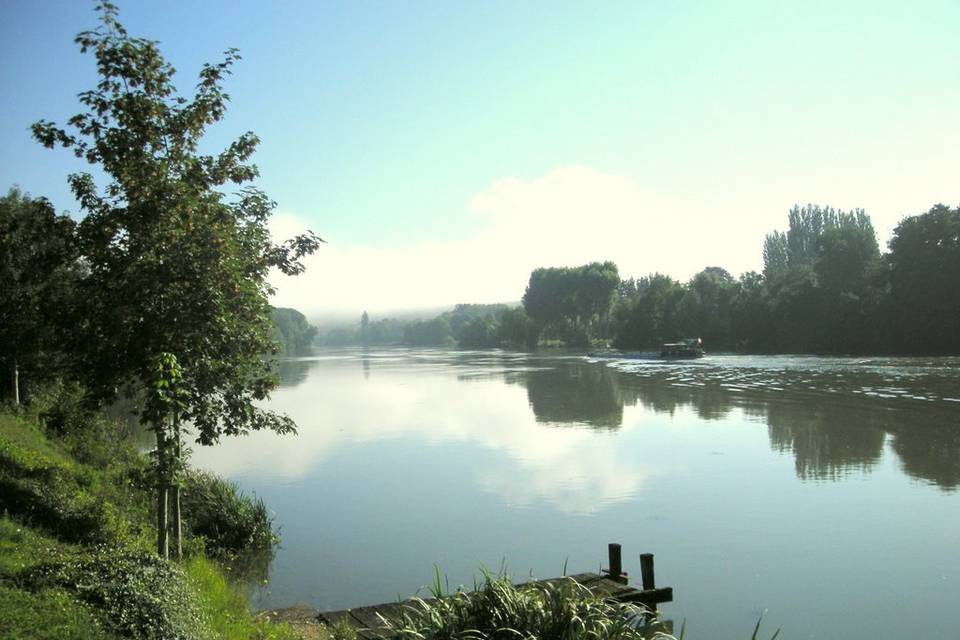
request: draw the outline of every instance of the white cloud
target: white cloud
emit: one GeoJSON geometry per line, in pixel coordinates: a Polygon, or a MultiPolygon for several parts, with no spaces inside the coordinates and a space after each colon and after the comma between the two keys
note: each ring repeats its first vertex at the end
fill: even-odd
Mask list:
{"type": "MultiPolygon", "coordinates": [[[[470,215],[480,216],[485,223],[474,237],[446,243],[423,242],[400,248],[324,245],[317,254],[307,259],[307,273],[296,278],[276,277],[276,305],[296,307],[304,312],[378,310],[446,305],[461,302],[491,302],[517,300],[522,296],[530,271],[539,266],[576,265],[595,260],[614,260],[625,275],[640,275],[657,269],[685,278],[704,266],[720,262],[721,254],[714,246],[719,224],[693,203],[643,192],[631,180],[578,166],[557,169],[534,181],[503,178],[465,204],[470,215]]],[[[270,227],[278,238],[288,237],[306,227],[293,215],[278,215],[270,227]]],[[[754,254],[759,252],[758,243],[753,239],[754,254]]]]}
{"type": "MultiPolygon", "coordinates": [[[[641,276],[656,270],[684,280],[706,266],[721,266],[734,274],[761,267],[762,237],[772,229],[785,227],[787,210],[796,202],[819,202],[846,209],[862,206],[872,215],[883,247],[908,200],[931,185],[909,185],[895,181],[870,181],[874,199],[860,202],[870,190],[852,175],[845,190],[831,174],[784,179],[780,185],[724,185],[718,193],[690,195],[660,194],[642,189],[630,178],[603,173],[582,165],[558,168],[535,180],[506,177],[469,199],[460,215],[478,216],[483,223],[473,237],[444,243],[424,241],[393,249],[331,243],[307,260],[307,272],[295,278],[276,277],[276,305],[294,307],[308,313],[378,311],[447,305],[462,302],[500,302],[520,299],[531,271],[538,266],[576,265],[596,260],[614,260],[624,276],[641,276]],[[808,194],[810,198],[784,198],[783,193],[808,194]]],[[[271,224],[277,238],[286,238],[306,227],[293,215],[278,215],[271,224]]],[[[917,202],[920,211],[931,203],[917,202]]]]}

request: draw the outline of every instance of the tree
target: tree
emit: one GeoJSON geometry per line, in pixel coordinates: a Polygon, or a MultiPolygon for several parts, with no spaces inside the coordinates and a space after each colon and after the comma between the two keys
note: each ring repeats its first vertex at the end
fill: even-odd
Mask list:
{"type": "Polygon", "coordinates": [[[631,349],[653,347],[683,337],[678,321],[678,310],[685,293],[683,285],[668,276],[659,273],[635,281],[635,292],[628,298],[622,299],[614,312],[614,344],[619,348],[627,348],[631,349]]]}
{"type": "Polygon", "coordinates": [[[733,346],[738,350],[744,350],[752,352],[771,350],[772,323],[770,319],[770,308],[765,280],[761,274],[752,271],[741,274],[737,282],[735,295],[731,303],[731,325],[733,346]]]}
{"type": "Polygon", "coordinates": [[[939,203],[925,214],[905,218],[896,228],[889,245],[890,251],[887,256],[893,312],[899,349],[910,353],[935,354],[960,354],[960,332],[957,327],[960,316],[960,287],[957,280],[960,275],[960,207],[952,209],[939,203]]]}
{"type": "Polygon", "coordinates": [[[275,326],[274,338],[281,347],[281,353],[293,355],[301,355],[309,352],[317,333],[317,329],[310,324],[302,313],[292,308],[271,308],[271,316],[275,326]]]}
{"type": "Polygon", "coordinates": [[[487,316],[475,318],[467,322],[462,328],[458,342],[458,346],[465,348],[489,348],[498,346],[497,326],[492,317],[487,316]]]}
{"type": "Polygon", "coordinates": [[[876,285],[879,261],[879,251],[873,226],[868,215],[861,208],[846,212],[816,205],[802,207],[796,206],[788,213],[789,228],[786,233],[774,231],[767,236],[764,245],[764,282],[770,307],[774,341],[780,348],[792,351],[846,353],[868,351],[876,342],[868,318],[878,305],[876,285]]]}
{"type": "Polygon", "coordinates": [[[452,335],[449,321],[443,315],[429,320],[414,320],[404,327],[404,343],[413,346],[441,346],[450,347],[455,345],[456,341],[452,335]]]}
{"type": "Polygon", "coordinates": [[[5,197],[0,198],[0,310],[0,361],[10,374],[11,393],[14,405],[19,405],[21,396],[20,373],[24,366],[34,379],[49,373],[54,369],[54,360],[63,342],[60,330],[65,324],[64,313],[78,273],[73,221],[68,216],[58,216],[49,202],[42,198],[34,199],[13,187],[5,197]]]}
{"type": "Polygon", "coordinates": [[[368,345],[370,338],[369,332],[370,334],[369,325],[370,321],[367,311],[363,311],[361,318],[360,329],[360,340],[363,345],[368,345]]]}
{"type": "MultiPolygon", "coordinates": [[[[78,228],[80,247],[91,271],[81,284],[82,321],[77,328],[87,346],[77,358],[92,395],[109,399],[123,386],[149,389],[155,383],[158,358],[168,353],[177,364],[178,412],[168,421],[161,411],[141,411],[141,419],[156,433],[158,458],[163,460],[174,443],[170,424],[190,423],[199,444],[212,445],[221,437],[263,428],[286,434],[296,429],[291,419],[256,406],[277,384],[272,362],[261,355],[276,352],[267,298],[273,292],[266,278],[271,267],[291,275],[302,272],[301,257],[316,250],[321,240],[310,232],[278,246],[271,242],[266,223],[274,205],[260,190],[247,186],[231,199],[217,189],[229,184],[244,185],[258,176],[257,168],[248,162],[259,141],[252,132],[245,133],[218,155],[202,155],[197,150],[206,128],[224,117],[228,100],[221,84],[239,58],[235,49],[228,50],[222,63],[203,65],[194,97],[179,97],[173,83],[174,69],[163,59],[155,42],[130,36],[118,21],[116,6],[106,2],[98,6],[101,26],[76,36],[81,52],[95,56],[100,82],[78,96],[85,110],[68,120],[69,131],[44,120],[33,125],[33,136],[46,147],[62,146],[101,168],[110,181],[101,193],[88,173],[72,174],[68,181],[85,215],[78,228]]],[[[157,492],[162,497],[173,481],[161,464],[157,492]]],[[[158,526],[158,552],[167,555],[166,527],[158,526]]]]}
{"type": "Polygon", "coordinates": [[[614,297],[620,283],[617,266],[610,261],[602,263],[595,262],[577,267],[539,268],[532,272],[523,299],[523,308],[540,332],[545,331],[554,336],[564,338],[569,342],[573,335],[579,340],[588,340],[590,331],[605,334],[614,297]]]}
{"type": "Polygon", "coordinates": [[[736,282],[726,270],[719,267],[708,267],[698,273],[688,282],[685,293],[680,302],[679,323],[684,336],[701,336],[708,348],[715,350],[732,347],[732,330],[731,305],[736,292],[736,282]]]}
{"type": "Polygon", "coordinates": [[[524,348],[531,349],[536,347],[538,335],[533,323],[522,307],[511,307],[502,309],[498,315],[497,339],[499,344],[506,347],[523,349],[524,348]]]}

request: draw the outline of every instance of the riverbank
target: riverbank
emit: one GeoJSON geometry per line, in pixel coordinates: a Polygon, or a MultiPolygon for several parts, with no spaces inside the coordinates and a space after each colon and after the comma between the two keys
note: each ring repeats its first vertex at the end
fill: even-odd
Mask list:
{"type": "Polygon", "coordinates": [[[185,520],[194,522],[187,535],[185,557],[180,563],[159,559],[153,550],[155,535],[152,511],[152,482],[148,458],[138,452],[121,426],[99,416],[86,416],[80,421],[73,420],[59,433],[38,423],[36,417],[0,410],[0,637],[8,639],[58,639],[169,638],[173,639],[248,638],[291,640],[301,637],[291,627],[258,619],[249,608],[245,595],[226,578],[228,550],[238,542],[216,534],[205,510],[216,504],[223,518],[234,518],[234,526],[224,528],[225,534],[262,529],[262,525],[239,525],[263,505],[231,488],[229,484],[208,474],[194,474],[184,503],[185,520]]]}

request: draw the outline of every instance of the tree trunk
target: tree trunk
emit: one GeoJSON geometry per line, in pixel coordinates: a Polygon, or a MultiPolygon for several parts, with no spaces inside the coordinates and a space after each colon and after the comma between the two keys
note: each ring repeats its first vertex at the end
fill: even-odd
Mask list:
{"type": "MultiPolygon", "coordinates": [[[[172,523],[174,543],[173,548],[174,558],[178,560],[182,559],[182,531],[180,497],[180,487],[179,481],[172,484],[172,523]]],[[[173,418],[174,444],[174,458],[177,464],[177,470],[182,469],[182,447],[179,423],[179,417],[176,411],[173,418]]]]}
{"type": "Polygon", "coordinates": [[[18,362],[14,359],[12,376],[13,396],[14,406],[19,406],[20,402],[19,383],[19,369],[18,362]]]}
{"type": "Polygon", "coordinates": [[[168,488],[167,469],[168,465],[166,461],[167,451],[167,445],[163,432],[158,430],[156,435],[158,463],[157,474],[157,551],[160,556],[165,559],[169,557],[168,507],[168,488]]]}

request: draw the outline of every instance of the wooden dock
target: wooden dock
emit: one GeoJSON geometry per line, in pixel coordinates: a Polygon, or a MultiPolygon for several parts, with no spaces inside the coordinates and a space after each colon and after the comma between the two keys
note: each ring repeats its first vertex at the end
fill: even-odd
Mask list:
{"type": "MultiPolygon", "coordinates": [[[[651,554],[641,554],[641,569],[643,588],[629,587],[627,575],[621,568],[619,544],[610,544],[609,549],[609,568],[600,573],[582,573],[568,576],[528,582],[520,585],[537,585],[546,586],[566,580],[572,580],[593,593],[614,601],[642,605],[655,616],[659,604],[673,601],[673,588],[657,588],[654,581],[653,558],[651,554]]],[[[404,611],[418,608],[417,599],[325,612],[305,606],[300,606],[266,612],[260,614],[271,620],[289,622],[307,638],[315,636],[311,629],[320,625],[346,624],[355,629],[358,638],[365,640],[382,640],[390,635],[384,628],[384,619],[399,619],[404,611]]],[[[426,603],[433,598],[423,598],[426,603]]]]}

